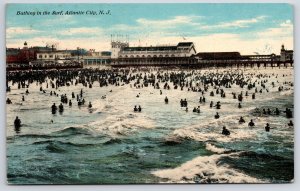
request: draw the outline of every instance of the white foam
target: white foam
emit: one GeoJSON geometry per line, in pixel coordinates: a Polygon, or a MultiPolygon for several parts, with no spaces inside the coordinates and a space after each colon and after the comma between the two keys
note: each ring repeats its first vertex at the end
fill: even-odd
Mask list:
{"type": "Polygon", "coordinates": [[[245,127],[245,125],[237,127],[230,129],[231,134],[228,136],[221,134],[222,130],[220,124],[215,123],[211,123],[211,124],[203,126],[204,125],[199,125],[191,127],[188,127],[180,129],[176,129],[172,134],[172,136],[183,138],[193,139],[194,140],[204,142],[209,141],[226,142],[230,142],[239,140],[252,139],[256,137],[257,137],[257,129],[251,129],[247,127],[245,127]]]}
{"type": "Polygon", "coordinates": [[[289,90],[281,91],[280,93],[281,97],[283,95],[292,95],[294,93],[294,89],[293,88],[289,90]]]}
{"type": "Polygon", "coordinates": [[[95,112],[102,112],[108,109],[108,108],[112,108],[111,107],[110,103],[109,105],[107,101],[103,100],[97,100],[92,104],[94,109],[95,109],[95,112]]]}
{"type": "Polygon", "coordinates": [[[223,156],[230,156],[225,154],[221,154],[223,155],[219,155],[203,156],[197,157],[192,160],[187,162],[176,168],[172,169],[160,170],[152,172],[152,174],[158,177],[167,179],[167,182],[172,183],[193,183],[197,182],[204,183],[258,183],[263,183],[264,181],[250,176],[243,173],[237,170],[233,169],[226,165],[219,165],[218,163],[219,159],[223,156]]]}
{"type": "Polygon", "coordinates": [[[94,129],[99,133],[101,133],[109,135],[113,137],[130,134],[140,129],[154,128],[153,122],[148,117],[141,113],[132,113],[128,112],[130,113],[124,113],[119,115],[109,116],[104,119],[90,123],[88,126],[94,129]]]}
{"type": "Polygon", "coordinates": [[[207,150],[220,154],[225,152],[226,151],[228,150],[221,148],[219,148],[209,143],[206,143],[206,150],[207,150]]]}

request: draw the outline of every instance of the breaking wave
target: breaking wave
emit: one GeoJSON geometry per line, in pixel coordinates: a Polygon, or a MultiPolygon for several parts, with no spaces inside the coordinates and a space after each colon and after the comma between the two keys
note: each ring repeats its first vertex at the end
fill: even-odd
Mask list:
{"type": "Polygon", "coordinates": [[[219,148],[209,143],[206,143],[206,150],[212,151],[212,152],[220,154],[225,152],[228,151],[227,149],[219,148]]]}
{"type": "Polygon", "coordinates": [[[144,129],[153,128],[154,126],[152,120],[149,119],[145,114],[139,113],[123,113],[116,116],[109,116],[102,120],[95,121],[89,124],[88,125],[89,128],[101,134],[107,135],[111,137],[114,137],[127,135],[131,134],[135,132],[139,129],[144,129]]]}
{"type": "Polygon", "coordinates": [[[219,162],[220,158],[225,156],[236,155],[234,154],[220,154],[222,155],[201,156],[193,159],[187,162],[176,168],[172,169],[159,170],[151,173],[156,176],[167,180],[168,183],[264,183],[265,181],[252,177],[241,172],[237,170],[230,168],[230,166],[224,164],[220,165],[219,162]]]}

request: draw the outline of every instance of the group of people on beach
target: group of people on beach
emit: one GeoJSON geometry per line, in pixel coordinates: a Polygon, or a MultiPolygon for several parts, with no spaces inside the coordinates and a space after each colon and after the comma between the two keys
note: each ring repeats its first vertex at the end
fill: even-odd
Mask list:
{"type": "MultiPolygon", "coordinates": [[[[225,89],[229,89],[234,86],[239,86],[242,90],[246,88],[246,93],[240,92],[232,92],[233,99],[237,99],[238,104],[238,108],[243,108],[242,103],[245,98],[252,94],[252,99],[256,99],[255,94],[269,93],[270,89],[276,87],[276,82],[278,85],[278,91],[288,90],[293,86],[293,82],[283,82],[284,86],[277,81],[273,82],[269,81],[271,76],[277,80],[279,74],[258,74],[254,72],[250,73],[244,73],[240,70],[210,71],[203,72],[198,70],[179,71],[167,71],[163,69],[143,68],[136,69],[128,68],[121,68],[119,69],[84,69],[62,70],[32,71],[23,71],[7,72],[7,92],[12,91],[9,82],[13,85],[17,84],[19,89],[26,89],[25,95],[29,94],[28,88],[34,83],[41,85],[45,83],[46,89],[41,86],[40,91],[45,95],[51,88],[50,95],[59,96],[54,90],[58,90],[61,86],[76,86],[81,83],[85,88],[95,89],[94,82],[98,82],[100,88],[104,86],[120,86],[129,85],[133,88],[139,88],[152,87],[159,90],[159,94],[162,95],[162,88],[166,91],[171,89],[185,91],[199,92],[200,96],[199,103],[204,105],[207,99],[203,96],[208,92],[211,97],[215,97],[219,94],[221,99],[226,97],[225,89]],[[269,82],[272,86],[268,86],[269,82]]],[[[63,105],[68,103],[71,108],[73,102],[70,100],[76,98],[73,91],[70,99],[66,94],[62,94],[60,98],[60,103],[58,108],[54,102],[50,110],[54,115],[58,110],[61,114],[65,109],[63,105]]],[[[78,106],[85,105],[85,100],[83,96],[83,90],[81,89],[80,93],[76,95],[78,106]]],[[[281,112],[278,107],[273,112],[268,108],[267,110],[263,109],[262,113],[265,115],[275,114],[279,116],[281,112]]],[[[180,100],[180,106],[184,108],[188,113],[188,102],[186,98],[180,100]]],[[[221,109],[221,101],[217,101],[215,105],[211,99],[210,104],[210,108],[214,107],[219,110],[221,109]]],[[[291,108],[285,108],[284,112],[287,118],[292,118],[293,116],[291,108]]],[[[139,104],[138,108],[135,104],[133,111],[140,112],[143,110],[139,104]]],[[[200,105],[193,108],[193,113],[200,113],[200,105]]],[[[13,100],[7,97],[6,104],[12,104],[13,100]]],[[[218,111],[213,118],[217,119],[221,118],[218,111]]],[[[270,130],[270,125],[268,122],[266,126],[266,131],[270,130]]],[[[163,102],[170,103],[167,95],[163,102]]],[[[252,127],[254,123],[251,119],[248,126],[252,127]]],[[[93,108],[90,101],[87,108],[93,108]]],[[[241,116],[240,123],[246,122],[241,116]]],[[[24,95],[22,95],[22,101],[25,101],[24,95]]],[[[288,126],[293,126],[291,120],[288,126]]],[[[221,133],[228,135],[228,133],[221,133]]]]}

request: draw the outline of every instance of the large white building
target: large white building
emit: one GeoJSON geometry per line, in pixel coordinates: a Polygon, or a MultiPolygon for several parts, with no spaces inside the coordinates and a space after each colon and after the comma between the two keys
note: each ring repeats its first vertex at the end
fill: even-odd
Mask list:
{"type": "Polygon", "coordinates": [[[112,64],[118,64],[122,65],[123,64],[127,65],[144,64],[150,65],[171,64],[187,64],[192,61],[191,57],[196,54],[195,46],[193,42],[180,42],[176,45],[170,46],[171,45],[152,46],[148,46],[144,47],[140,46],[134,47],[130,47],[128,43],[118,42],[112,42],[112,64]]]}

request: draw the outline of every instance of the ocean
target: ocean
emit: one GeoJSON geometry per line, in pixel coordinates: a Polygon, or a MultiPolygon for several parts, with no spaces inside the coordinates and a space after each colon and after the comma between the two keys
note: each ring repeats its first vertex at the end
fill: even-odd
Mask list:
{"type": "MultiPolygon", "coordinates": [[[[246,84],[242,89],[239,85],[233,84],[227,88],[221,87],[226,94],[225,98],[216,93],[217,87],[209,85],[208,92],[188,91],[188,87],[174,89],[173,84],[169,82],[170,89],[164,89],[164,81],[159,81],[160,89],[156,89],[151,85],[141,88],[136,87],[137,78],[128,84],[120,82],[120,86],[112,85],[101,87],[97,81],[93,82],[92,88],[86,87],[81,84],[52,88],[45,83],[41,84],[35,81],[28,88],[29,94],[25,94],[26,88],[18,89],[18,83],[7,82],[12,89],[6,96],[12,100],[12,104],[7,104],[7,125],[6,129],[7,147],[7,180],[9,184],[133,184],[170,183],[289,183],[294,181],[294,128],[287,125],[294,118],[288,119],[284,111],[289,107],[293,112],[294,102],[294,68],[271,68],[211,69],[195,70],[179,69],[159,70],[163,74],[169,74],[173,72],[188,72],[192,75],[185,77],[186,81],[203,89],[204,85],[199,80],[199,76],[220,73],[243,74],[249,83],[255,82],[258,90],[262,89],[262,93],[257,92],[254,100],[251,96],[255,88],[248,90],[246,84]],[[64,113],[51,114],[51,107],[53,103],[60,104],[60,94],[66,94],[72,101],[73,105],[64,104],[64,113]],[[71,93],[79,94],[82,88],[86,105],[78,106],[75,98],[71,99],[71,93]],[[243,94],[242,108],[238,108],[239,101],[233,98],[232,92],[243,94]],[[14,127],[14,120],[17,116],[22,120],[22,126],[18,131],[14,127]],[[222,104],[220,109],[210,108],[211,100],[215,105],[218,100],[222,104]],[[188,103],[188,111],[180,105],[180,99],[186,99],[188,103]],[[223,125],[229,130],[231,135],[227,136],[221,134],[223,125]],[[135,105],[142,107],[142,112],[136,112],[132,110],[135,105]],[[262,109],[269,109],[273,112],[269,115],[262,113],[262,109]],[[251,118],[254,122],[256,127],[247,127],[251,118]],[[203,96],[207,99],[205,103],[199,103],[199,98],[203,96]],[[273,113],[276,107],[282,112],[278,116],[273,113]],[[193,108],[200,106],[200,113],[192,112],[193,108]],[[265,131],[266,122],[270,124],[270,132],[265,131]],[[240,125],[239,120],[242,115],[246,122],[240,125]],[[217,111],[221,116],[217,119],[213,118],[217,111]],[[59,96],[50,95],[50,91],[55,91],[59,96]],[[92,108],[87,108],[88,102],[92,102],[92,108]],[[167,105],[164,100],[167,95],[169,101],[167,105]],[[260,86],[263,80],[266,88],[260,86]],[[278,91],[279,86],[283,87],[283,91],[278,91]],[[215,92],[215,96],[210,96],[211,91],[215,92]],[[47,93],[39,90],[41,86],[47,93]],[[24,94],[25,101],[21,101],[24,94]],[[245,96],[247,90],[249,95],[245,96]]],[[[144,71],[132,71],[131,74],[144,76],[150,74],[144,71]]],[[[152,69],[152,73],[156,74],[158,70],[152,69]]]]}

